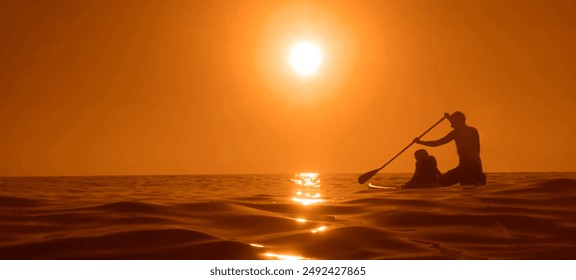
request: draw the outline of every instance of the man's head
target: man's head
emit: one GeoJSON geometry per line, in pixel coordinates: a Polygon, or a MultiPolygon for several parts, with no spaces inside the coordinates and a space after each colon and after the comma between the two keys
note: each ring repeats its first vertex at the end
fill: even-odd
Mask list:
{"type": "Polygon", "coordinates": [[[454,129],[460,128],[466,126],[466,122],[465,124],[466,119],[465,115],[461,112],[460,111],[456,111],[448,117],[449,120],[451,124],[451,127],[456,128],[454,129]]]}
{"type": "Polygon", "coordinates": [[[418,149],[414,154],[414,156],[417,161],[420,160],[426,159],[429,155],[427,151],[424,149],[418,149]]]}

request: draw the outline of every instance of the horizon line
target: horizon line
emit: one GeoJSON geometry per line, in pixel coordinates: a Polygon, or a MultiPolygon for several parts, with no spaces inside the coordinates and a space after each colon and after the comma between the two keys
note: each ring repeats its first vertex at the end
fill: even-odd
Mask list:
{"type": "MultiPolygon", "coordinates": [[[[201,173],[163,174],[159,173],[153,174],[94,174],[86,175],[82,174],[76,175],[0,175],[0,178],[39,178],[62,177],[141,177],[148,176],[152,177],[171,176],[237,176],[241,175],[246,176],[279,175],[290,175],[302,173],[317,173],[321,175],[360,175],[365,172],[316,172],[308,171],[306,172],[296,172],[274,173],[201,173]]],[[[483,173],[490,174],[499,174],[506,173],[510,174],[547,173],[576,173],[576,171],[489,171],[483,173]]],[[[413,172],[381,172],[378,174],[413,174],[413,172]]]]}

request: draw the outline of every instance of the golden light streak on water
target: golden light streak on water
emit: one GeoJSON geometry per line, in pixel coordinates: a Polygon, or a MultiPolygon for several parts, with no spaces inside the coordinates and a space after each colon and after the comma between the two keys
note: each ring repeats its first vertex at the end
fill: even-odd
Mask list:
{"type": "Polygon", "coordinates": [[[264,255],[268,257],[274,258],[282,260],[305,260],[308,259],[301,256],[287,255],[283,254],[265,253],[264,255]]]}
{"type": "Polygon", "coordinates": [[[300,173],[294,174],[295,178],[290,180],[295,183],[297,187],[296,194],[292,199],[295,202],[306,206],[319,203],[324,202],[324,199],[321,199],[320,186],[319,173],[308,172],[306,173],[300,173]]]}
{"type": "Polygon", "coordinates": [[[315,199],[303,198],[299,198],[293,197],[292,200],[306,206],[318,203],[325,201],[321,199],[315,199]]]}
{"type": "Polygon", "coordinates": [[[312,233],[316,233],[321,232],[326,230],[327,228],[326,226],[322,226],[320,227],[319,227],[311,231],[312,233]]]}

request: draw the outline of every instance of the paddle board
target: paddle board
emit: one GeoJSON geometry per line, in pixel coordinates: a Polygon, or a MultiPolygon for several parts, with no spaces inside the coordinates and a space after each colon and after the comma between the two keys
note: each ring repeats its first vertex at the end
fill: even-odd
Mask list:
{"type": "Polygon", "coordinates": [[[375,185],[371,183],[368,184],[369,189],[384,189],[391,190],[400,189],[400,187],[392,186],[381,186],[375,185]]]}

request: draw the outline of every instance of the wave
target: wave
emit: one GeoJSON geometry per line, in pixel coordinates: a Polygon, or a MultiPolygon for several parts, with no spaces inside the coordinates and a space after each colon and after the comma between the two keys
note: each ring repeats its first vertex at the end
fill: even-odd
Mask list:
{"type": "MultiPolygon", "coordinates": [[[[270,180],[269,195],[261,185],[252,185],[253,194],[245,193],[230,181],[213,188],[189,189],[180,178],[176,189],[153,188],[147,196],[140,193],[130,195],[123,187],[107,191],[91,188],[79,194],[67,190],[56,196],[42,188],[37,192],[22,192],[19,185],[13,192],[4,191],[0,197],[0,258],[5,259],[264,259],[287,258],[318,259],[576,259],[576,179],[529,176],[514,174],[514,181],[502,174],[491,185],[472,187],[456,186],[430,189],[390,190],[360,190],[357,184],[346,186],[341,179],[335,188],[315,188],[323,199],[316,204],[306,205],[293,201],[290,190],[277,190],[277,180],[270,180]],[[167,190],[179,196],[166,198],[167,190]]],[[[241,184],[254,184],[252,180],[240,177],[241,184]]],[[[212,183],[218,183],[218,176],[209,178],[212,183]]]]}
{"type": "Polygon", "coordinates": [[[221,240],[213,236],[197,231],[178,229],[159,229],[157,230],[143,230],[105,234],[96,236],[63,238],[16,245],[0,248],[0,254],[4,260],[8,255],[10,259],[237,259],[241,258],[250,259],[257,258],[259,252],[247,243],[221,240]]]}
{"type": "Polygon", "coordinates": [[[33,207],[41,205],[43,202],[38,200],[15,197],[12,197],[0,196],[0,207],[33,207]]]}

